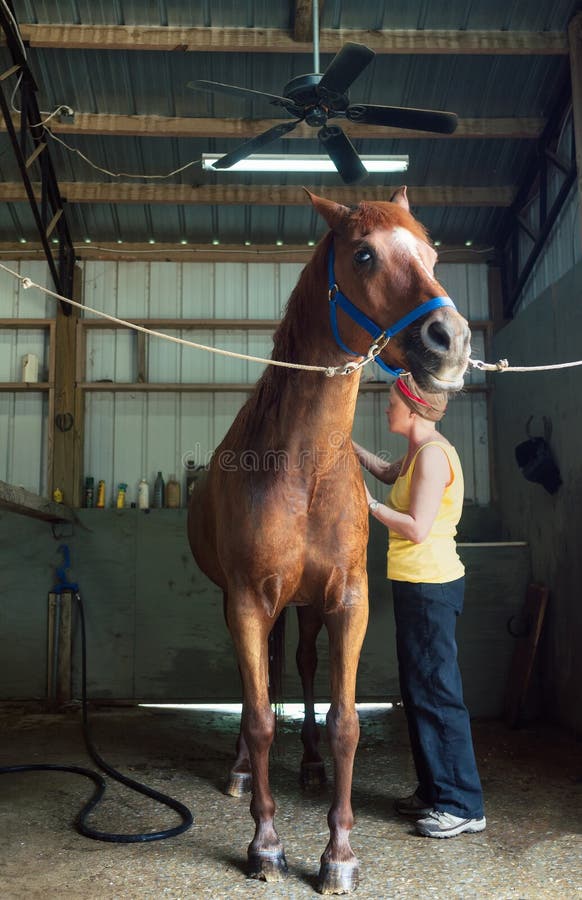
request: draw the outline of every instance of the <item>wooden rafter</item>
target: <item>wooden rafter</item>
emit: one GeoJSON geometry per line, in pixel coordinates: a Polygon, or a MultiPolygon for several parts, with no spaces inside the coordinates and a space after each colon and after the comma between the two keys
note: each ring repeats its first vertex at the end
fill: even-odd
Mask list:
{"type": "MultiPolygon", "coordinates": [[[[68,203],[124,203],[190,205],[194,204],[215,205],[238,205],[293,206],[306,204],[306,194],[301,186],[290,186],[202,185],[198,186],[170,184],[165,185],[93,182],[78,183],[61,181],[61,193],[68,203]]],[[[514,196],[514,189],[510,186],[488,187],[414,186],[408,185],[408,194],[414,206],[460,206],[505,207],[510,205],[514,196]]],[[[356,187],[336,186],[332,187],[314,187],[318,194],[328,195],[338,202],[348,205],[364,200],[386,200],[391,186],[364,186],[356,187]]],[[[0,202],[20,202],[26,200],[26,194],[22,185],[15,183],[2,183],[0,187],[0,202]]]]}
{"type": "MultiPolygon", "coordinates": [[[[294,5],[294,30],[293,37],[296,42],[303,43],[312,41],[313,35],[313,0],[295,0],[294,5]]],[[[318,7],[320,21],[324,4],[324,0],[319,0],[318,7]]]]}
{"type": "MultiPolygon", "coordinates": [[[[73,134],[187,138],[249,139],[280,123],[280,119],[203,118],[82,113],[75,112],[74,122],[60,122],[55,117],[50,124],[50,129],[56,134],[73,134]]],[[[468,118],[459,120],[456,131],[452,135],[408,130],[343,122],[342,129],[353,139],[413,140],[418,139],[524,139],[537,139],[544,127],[545,119],[532,117],[526,118],[508,117],[504,118],[468,118]]],[[[317,139],[314,129],[305,123],[300,123],[285,139],[317,139]]],[[[5,124],[0,121],[0,131],[5,130],[5,124]]]]}
{"type": "MultiPolygon", "coordinates": [[[[67,49],[174,51],[183,52],[311,53],[311,41],[295,41],[293,31],[280,29],[217,27],[126,26],[22,24],[20,28],[23,38],[32,47],[67,49]]],[[[567,35],[563,32],[543,32],[488,30],[463,31],[459,30],[410,30],[322,29],[319,37],[321,53],[336,53],[345,42],[364,43],[378,54],[425,54],[566,55],[568,51],[567,35]]]]}
{"type": "MultiPolygon", "coordinates": [[[[313,252],[313,246],[287,244],[282,247],[264,244],[247,247],[239,244],[222,244],[218,246],[200,243],[181,244],[164,242],[155,244],[126,242],[119,244],[115,242],[99,241],[90,244],[84,243],[74,244],[77,260],[144,261],[240,263],[307,263],[313,252]]],[[[445,244],[439,247],[440,260],[444,263],[482,263],[494,258],[494,253],[492,249],[476,243],[469,248],[461,245],[445,244]]],[[[0,258],[29,260],[42,259],[42,251],[39,244],[0,243],[0,258]]],[[[0,320],[0,327],[6,327],[7,320],[0,320]]],[[[28,319],[27,325],[33,326],[28,319]]]]}

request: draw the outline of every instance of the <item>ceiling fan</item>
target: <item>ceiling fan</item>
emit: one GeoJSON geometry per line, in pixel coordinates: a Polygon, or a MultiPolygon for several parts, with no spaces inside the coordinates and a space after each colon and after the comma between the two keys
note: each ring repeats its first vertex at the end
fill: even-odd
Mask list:
{"type": "Polygon", "coordinates": [[[190,89],[226,94],[246,99],[265,99],[271,104],[285,110],[294,120],[290,122],[283,121],[259,135],[250,139],[220,158],[212,167],[221,170],[229,168],[277,139],[283,138],[303,121],[318,130],[317,136],[345,184],[354,184],[363,179],[368,173],[349,138],[338,125],[327,125],[329,119],[344,118],[353,123],[393,127],[448,134],[454,132],[457,125],[457,114],[447,112],[379,105],[350,104],[348,91],[352,84],[374,58],[375,52],[362,44],[345,43],[323,73],[319,73],[319,55],[317,2],[313,2],[314,63],[315,73],[296,76],[284,86],[281,96],[227,84],[203,80],[188,82],[190,89]]]}

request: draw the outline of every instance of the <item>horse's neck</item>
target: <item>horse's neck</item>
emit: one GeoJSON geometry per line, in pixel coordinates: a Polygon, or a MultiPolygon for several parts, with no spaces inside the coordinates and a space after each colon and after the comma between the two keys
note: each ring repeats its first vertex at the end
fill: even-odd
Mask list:
{"type": "MultiPolygon", "coordinates": [[[[332,433],[351,434],[360,374],[326,376],[323,372],[302,372],[271,366],[262,378],[262,402],[271,413],[275,412],[279,437],[286,435],[295,440],[299,434],[303,442],[312,445],[328,445],[332,433]]],[[[336,344],[331,331],[326,296],[327,286],[326,273],[322,274],[320,269],[318,278],[304,274],[290,299],[284,318],[274,337],[273,358],[298,364],[322,366],[338,366],[346,362],[345,354],[336,344]]]]}

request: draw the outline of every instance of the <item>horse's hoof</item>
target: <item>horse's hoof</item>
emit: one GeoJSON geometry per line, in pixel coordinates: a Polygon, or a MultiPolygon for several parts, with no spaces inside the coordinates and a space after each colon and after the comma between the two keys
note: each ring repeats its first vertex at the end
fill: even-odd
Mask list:
{"type": "Polygon", "coordinates": [[[287,864],[283,850],[277,853],[259,852],[248,852],[248,877],[254,879],[272,883],[285,880],[288,870],[287,864]]]}
{"type": "Polygon", "coordinates": [[[252,775],[249,773],[231,771],[228,782],[225,787],[225,794],[235,798],[240,798],[246,793],[250,792],[252,788],[252,775]]]}
{"type": "Polygon", "coordinates": [[[357,861],[338,863],[321,862],[317,888],[319,893],[333,895],[350,893],[358,888],[359,880],[359,868],[357,861]]]}
{"type": "Polygon", "coordinates": [[[326,784],[327,779],[326,776],[324,762],[318,762],[302,763],[300,769],[300,783],[302,788],[309,789],[318,788],[326,784]]]}

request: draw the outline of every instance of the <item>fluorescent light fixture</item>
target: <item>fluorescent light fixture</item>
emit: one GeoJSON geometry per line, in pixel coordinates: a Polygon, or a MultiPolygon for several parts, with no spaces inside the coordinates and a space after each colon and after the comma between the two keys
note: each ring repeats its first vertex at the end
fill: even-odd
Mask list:
{"type": "MultiPolygon", "coordinates": [[[[284,154],[253,154],[235,164],[228,169],[215,169],[214,164],[226,154],[209,154],[202,154],[202,168],[216,172],[232,172],[236,171],[257,172],[336,172],[337,170],[333,162],[327,155],[315,156],[284,154]]],[[[377,156],[360,156],[361,161],[369,173],[405,172],[408,168],[409,162],[409,155],[393,156],[377,156]]]]}

